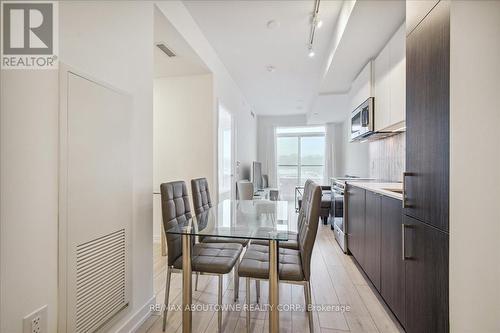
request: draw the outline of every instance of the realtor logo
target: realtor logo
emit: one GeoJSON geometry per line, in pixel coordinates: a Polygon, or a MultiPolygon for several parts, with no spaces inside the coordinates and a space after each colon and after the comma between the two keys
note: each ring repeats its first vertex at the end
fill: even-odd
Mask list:
{"type": "Polygon", "coordinates": [[[1,63],[2,69],[53,69],[57,68],[57,48],[58,44],[57,35],[57,2],[44,2],[40,1],[34,2],[4,1],[1,8],[2,28],[1,40],[2,38],[2,46],[1,63]]]}

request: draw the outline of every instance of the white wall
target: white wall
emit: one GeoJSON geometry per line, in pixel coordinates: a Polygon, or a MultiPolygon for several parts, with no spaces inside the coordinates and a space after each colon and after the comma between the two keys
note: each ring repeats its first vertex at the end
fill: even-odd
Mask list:
{"type": "Polygon", "coordinates": [[[372,62],[370,61],[364,66],[353,81],[343,106],[347,109],[344,113],[344,121],[336,122],[342,125],[338,125],[333,129],[335,134],[333,136],[337,141],[334,145],[339,152],[333,162],[335,176],[343,176],[347,174],[362,177],[368,177],[370,164],[369,155],[369,148],[368,143],[356,142],[350,142],[351,124],[351,112],[369,97],[373,96],[372,85],[372,62]]]}
{"type": "MultiPolygon", "coordinates": [[[[1,199],[1,323],[0,332],[5,333],[17,333],[22,331],[22,318],[44,304],[48,304],[48,316],[49,332],[57,332],[57,243],[58,122],[58,71],[19,71],[2,71],[1,110],[1,199]]],[[[60,2],[59,12],[60,28],[60,60],[87,74],[132,94],[134,99],[133,132],[134,187],[133,208],[133,290],[132,303],[127,316],[114,326],[114,330],[128,331],[132,326],[120,327],[136,313],[136,319],[147,312],[140,312],[153,296],[152,273],[152,157],[153,23],[153,5],[149,2],[76,2],[60,2]]]]}
{"type": "MultiPolygon", "coordinates": [[[[243,179],[248,179],[250,178],[252,162],[257,160],[257,121],[256,116],[251,116],[248,107],[239,107],[235,116],[236,124],[236,159],[240,162],[240,166],[237,172],[237,176],[238,180],[243,179]]],[[[230,108],[229,111],[233,111],[230,108]]]]}
{"type": "Polygon", "coordinates": [[[29,71],[19,70],[1,71],[1,124],[0,181],[1,185],[0,204],[1,230],[0,234],[1,274],[0,332],[17,333],[22,331],[22,318],[47,303],[49,316],[49,332],[56,332],[57,306],[57,286],[58,200],[58,72],[51,70],[29,71]]]}
{"type": "Polygon", "coordinates": [[[370,143],[353,142],[349,142],[350,138],[350,117],[342,122],[340,122],[327,124],[327,130],[330,130],[327,144],[331,150],[331,161],[329,167],[330,169],[327,175],[336,177],[340,176],[344,176],[347,174],[362,177],[368,177],[370,173],[370,154],[369,147],[370,143]]]}
{"type": "Polygon", "coordinates": [[[341,175],[347,174],[362,177],[369,177],[369,168],[370,164],[369,155],[369,144],[366,142],[349,142],[351,129],[350,126],[351,119],[349,117],[342,125],[343,132],[342,137],[343,141],[342,145],[343,157],[344,158],[342,163],[343,167],[341,175]]]}
{"type": "Polygon", "coordinates": [[[215,184],[215,169],[216,123],[217,118],[213,107],[213,95],[212,74],[158,78],[154,80],[154,154],[154,191],[159,191],[160,184],[168,181],[183,180],[189,182],[191,178],[207,177],[211,190],[215,184]]]}
{"type": "MultiPolygon", "coordinates": [[[[209,187],[214,198],[217,192],[215,176],[216,158],[216,122],[217,118],[213,105],[213,87],[211,74],[200,75],[158,78],[154,80],[154,152],[153,181],[155,192],[159,192],[161,183],[177,180],[184,180],[191,193],[190,180],[194,178],[206,177],[209,183],[209,187]]],[[[160,240],[161,206],[160,195],[155,195],[154,230],[154,240],[160,240]]]]}
{"type": "Polygon", "coordinates": [[[494,101],[498,100],[500,69],[500,44],[498,38],[500,34],[500,1],[451,1],[451,7],[450,112],[450,322],[451,332],[478,332],[487,333],[500,332],[500,211],[498,207],[500,200],[500,133],[497,128],[500,123],[500,110],[494,101]]]}
{"type": "Polygon", "coordinates": [[[204,62],[213,75],[214,98],[214,109],[218,99],[226,108],[230,112],[235,116],[236,130],[236,159],[241,162],[240,173],[237,177],[241,179],[249,177],[251,164],[257,157],[257,121],[251,114],[251,108],[245,98],[214,50],[184,5],[181,1],[163,1],[157,3],[158,8],[162,11],[165,16],[204,62]]]}
{"type": "Polygon", "coordinates": [[[332,134],[330,139],[332,142],[328,143],[332,149],[331,160],[331,169],[329,175],[334,176],[332,177],[345,175],[344,159],[345,161],[344,154],[343,123],[332,123],[328,125],[332,134]]]}
{"type": "Polygon", "coordinates": [[[152,275],[152,215],[153,211],[152,200],[152,166],[153,156],[152,152],[153,88],[153,4],[149,2],[134,1],[124,2],[81,1],[60,3],[60,30],[61,60],[70,65],[86,73],[132,94],[134,98],[134,110],[132,130],[134,188],[133,209],[134,213],[133,224],[133,293],[131,313],[138,311],[149,301],[153,294],[152,275]]]}

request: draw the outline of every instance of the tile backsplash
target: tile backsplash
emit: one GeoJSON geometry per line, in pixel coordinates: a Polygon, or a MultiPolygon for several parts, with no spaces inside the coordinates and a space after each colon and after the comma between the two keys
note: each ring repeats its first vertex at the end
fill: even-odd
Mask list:
{"type": "Polygon", "coordinates": [[[373,178],[389,181],[395,181],[402,182],[402,174],[405,169],[405,149],[406,137],[405,133],[402,133],[388,138],[375,141],[369,143],[369,154],[370,170],[369,168],[370,177],[373,178]]]}

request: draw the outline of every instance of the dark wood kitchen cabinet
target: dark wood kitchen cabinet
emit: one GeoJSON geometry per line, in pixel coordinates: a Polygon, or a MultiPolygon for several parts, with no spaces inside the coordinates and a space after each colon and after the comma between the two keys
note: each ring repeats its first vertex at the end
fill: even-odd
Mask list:
{"type": "Polygon", "coordinates": [[[380,268],[381,254],[381,201],[382,195],[370,191],[366,191],[365,198],[365,227],[364,250],[364,265],[363,269],[375,287],[380,291],[380,277],[381,272],[380,268]]]}
{"type": "MultiPolygon", "coordinates": [[[[436,333],[449,332],[449,276],[448,271],[449,253],[449,159],[450,131],[449,127],[450,107],[450,1],[441,0],[423,19],[407,37],[406,46],[407,86],[406,101],[406,156],[405,193],[403,217],[405,269],[405,329],[409,333],[431,332],[436,333]]],[[[412,15],[411,8],[407,6],[407,15],[412,15]]]]}
{"type": "Polygon", "coordinates": [[[365,197],[366,191],[363,189],[349,185],[347,185],[347,206],[346,215],[348,222],[347,226],[348,232],[348,249],[362,267],[364,266],[364,258],[365,220],[365,197]]]}
{"type": "Polygon", "coordinates": [[[449,331],[448,308],[448,276],[449,272],[448,263],[449,239],[448,234],[432,226],[428,225],[408,216],[403,216],[405,244],[404,250],[405,260],[405,300],[406,316],[404,325],[407,333],[413,333],[430,332],[437,333],[449,331]]]}
{"type": "Polygon", "coordinates": [[[450,44],[450,32],[449,1],[440,1],[420,23],[407,37],[406,46],[406,69],[406,166],[405,185],[406,201],[404,213],[445,231],[449,230],[448,222],[449,218],[449,120],[450,44]]]}
{"type": "Polygon", "coordinates": [[[381,270],[380,293],[383,298],[400,322],[404,325],[405,321],[405,262],[402,257],[402,221],[403,221],[401,200],[383,196],[381,200],[381,236],[380,259],[381,270]]]}
{"type": "MultiPolygon", "coordinates": [[[[404,326],[407,333],[431,332],[438,333],[449,331],[448,247],[449,213],[450,115],[450,4],[448,0],[441,0],[425,17],[406,38],[406,172],[404,176],[404,201],[403,217],[405,269],[405,313],[404,326]]],[[[412,15],[411,8],[407,6],[407,15],[412,15]]]]}

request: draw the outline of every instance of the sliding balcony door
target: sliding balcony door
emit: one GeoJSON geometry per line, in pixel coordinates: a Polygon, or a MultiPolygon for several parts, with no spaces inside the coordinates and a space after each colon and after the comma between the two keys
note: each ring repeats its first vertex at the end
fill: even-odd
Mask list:
{"type": "Polygon", "coordinates": [[[324,184],[325,154],[325,136],[324,127],[297,127],[293,128],[278,128],[276,132],[277,163],[278,184],[282,200],[294,200],[295,186],[303,186],[307,179],[311,179],[320,184],[324,184]]]}

